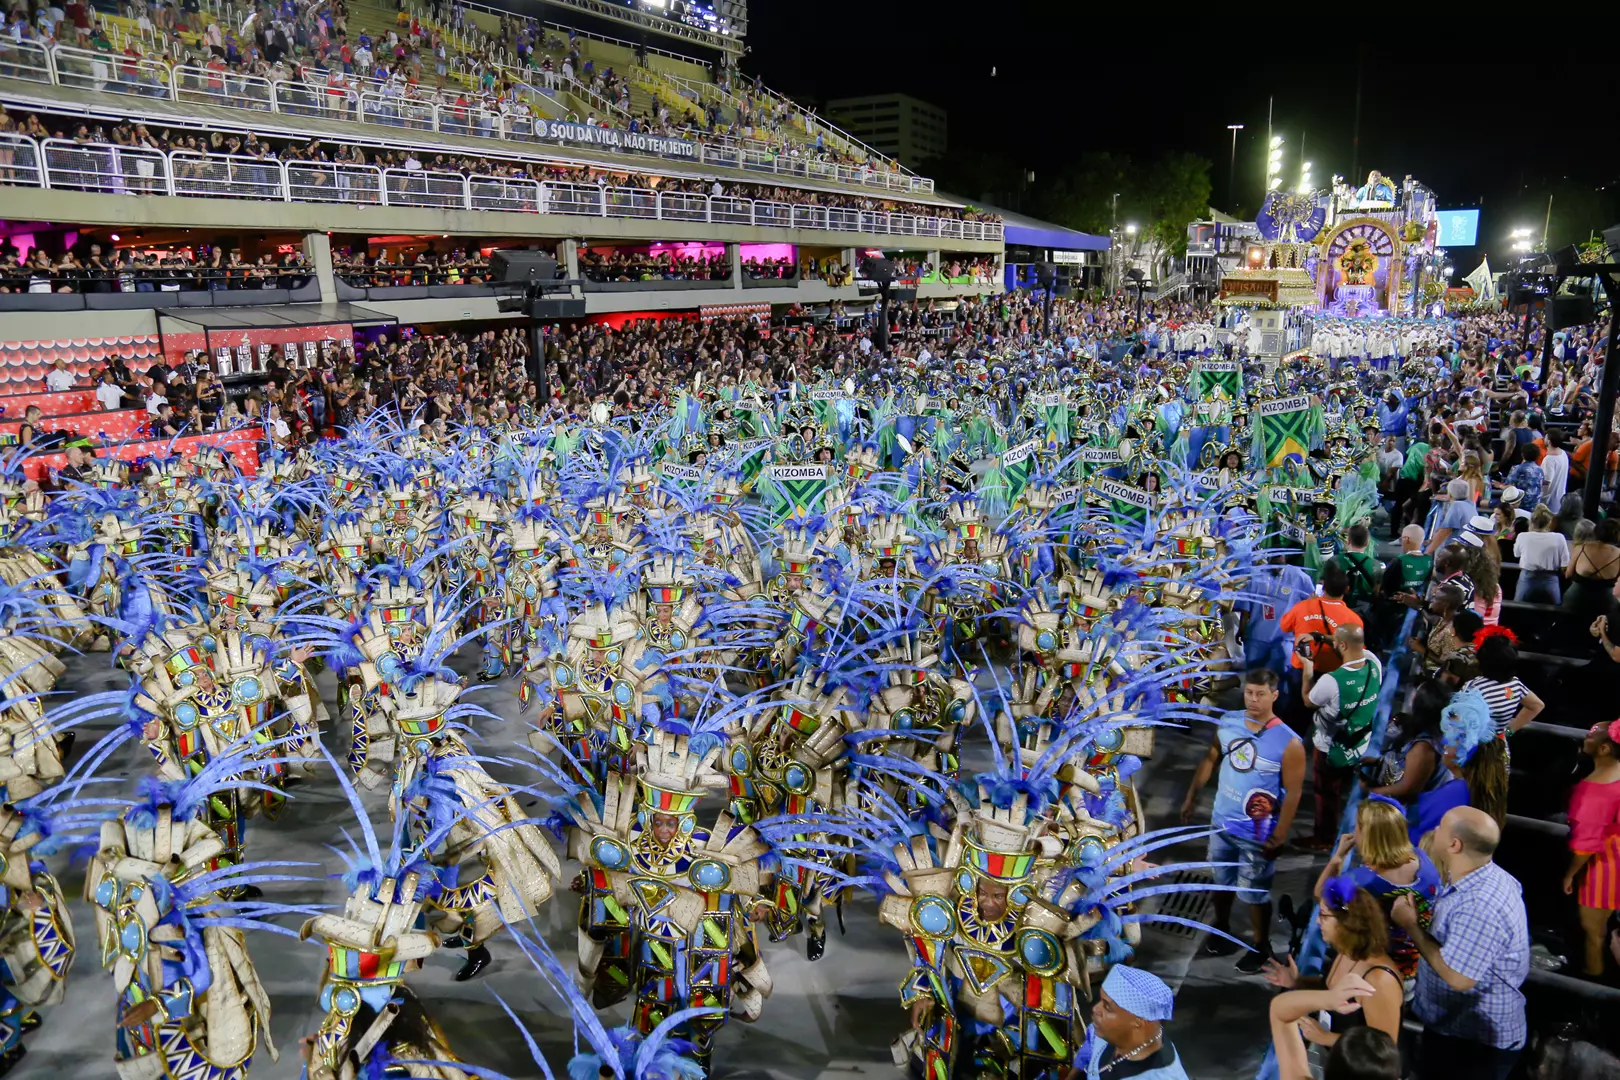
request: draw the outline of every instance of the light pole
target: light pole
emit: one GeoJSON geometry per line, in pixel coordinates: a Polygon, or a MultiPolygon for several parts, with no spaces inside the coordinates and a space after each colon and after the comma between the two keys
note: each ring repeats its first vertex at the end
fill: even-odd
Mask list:
{"type": "Polygon", "coordinates": [[[1262,198],[1274,190],[1278,190],[1281,180],[1283,149],[1283,137],[1279,135],[1272,135],[1269,141],[1267,160],[1265,187],[1262,198]]]}
{"type": "Polygon", "coordinates": [[[1237,132],[1244,129],[1244,124],[1230,124],[1226,126],[1231,133],[1231,150],[1229,160],[1229,179],[1227,200],[1229,204],[1228,212],[1236,214],[1235,206],[1233,204],[1235,189],[1235,145],[1237,132]]]}
{"type": "Polygon", "coordinates": [[[1117,216],[1117,203],[1120,193],[1114,193],[1112,199],[1111,252],[1112,274],[1113,282],[1110,288],[1110,292],[1117,289],[1120,275],[1119,262],[1119,236],[1117,216]]]}

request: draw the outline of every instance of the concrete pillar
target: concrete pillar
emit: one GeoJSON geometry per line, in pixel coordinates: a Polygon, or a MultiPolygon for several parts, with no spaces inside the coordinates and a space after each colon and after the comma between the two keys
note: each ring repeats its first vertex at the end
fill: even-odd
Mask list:
{"type": "Polygon", "coordinates": [[[732,282],[732,289],[737,292],[742,292],[743,286],[742,261],[740,255],[740,245],[736,243],[727,243],[726,247],[732,282]]]}
{"type": "Polygon", "coordinates": [[[579,241],[572,238],[562,240],[560,251],[565,270],[566,276],[571,279],[576,279],[580,277],[579,255],[579,241]]]}
{"type": "Polygon", "coordinates": [[[320,293],[320,300],[324,303],[332,303],[337,301],[335,274],[331,252],[330,235],[324,232],[312,232],[304,236],[304,254],[306,261],[314,270],[320,293]]]}

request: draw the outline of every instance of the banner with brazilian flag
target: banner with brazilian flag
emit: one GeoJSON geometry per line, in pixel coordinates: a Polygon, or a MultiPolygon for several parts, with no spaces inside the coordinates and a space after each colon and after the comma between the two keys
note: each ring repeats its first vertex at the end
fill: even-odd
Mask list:
{"type": "Polygon", "coordinates": [[[1122,528],[1139,528],[1144,526],[1153,507],[1154,497],[1152,493],[1127,483],[1107,478],[1097,478],[1092,483],[1092,493],[1103,500],[1116,524],[1122,528]]]}
{"type": "Polygon", "coordinates": [[[765,478],[770,484],[778,510],[784,517],[788,513],[818,513],[822,511],[822,501],[831,482],[831,467],[823,465],[773,465],[766,470],[765,478]]]}
{"type": "Polygon", "coordinates": [[[1254,435],[1253,459],[1259,461],[1267,468],[1279,468],[1291,461],[1303,462],[1311,450],[1322,447],[1325,435],[1325,422],[1320,401],[1313,395],[1306,394],[1273,399],[1259,403],[1255,408],[1253,425],[1254,435]]]}
{"type": "Polygon", "coordinates": [[[1237,402],[1242,400],[1243,383],[1240,364],[1234,361],[1205,361],[1198,361],[1193,370],[1193,395],[1195,401],[1223,400],[1237,402]]]}
{"type": "Polygon", "coordinates": [[[732,461],[740,474],[740,485],[744,491],[751,491],[764,468],[769,449],[775,445],[777,440],[771,435],[742,441],[734,446],[732,461]]]}
{"type": "Polygon", "coordinates": [[[1006,503],[1010,506],[1019,496],[1027,485],[1029,476],[1035,463],[1035,452],[1040,445],[1040,439],[1031,439],[1005,451],[1001,456],[1001,469],[1004,483],[1006,487],[1006,503]]]}

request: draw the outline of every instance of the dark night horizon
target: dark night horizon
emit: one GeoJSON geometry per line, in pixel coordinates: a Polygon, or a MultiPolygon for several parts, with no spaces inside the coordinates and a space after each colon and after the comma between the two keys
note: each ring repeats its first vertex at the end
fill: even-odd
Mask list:
{"type": "Polygon", "coordinates": [[[809,101],[884,92],[907,92],[948,110],[951,157],[979,155],[1036,173],[1036,189],[1088,152],[1111,151],[1142,161],[1177,150],[1208,159],[1215,206],[1236,202],[1252,212],[1261,193],[1268,97],[1275,99],[1274,131],[1285,138],[1284,179],[1298,177],[1301,138],[1318,187],[1337,172],[1358,183],[1375,167],[1398,181],[1408,173],[1437,192],[1441,207],[1482,206],[1480,253],[1503,259],[1510,227],[1542,225],[1549,192],[1565,198],[1571,219],[1555,197],[1553,231],[1607,227],[1620,219],[1620,152],[1614,141],[1612,111],[1620,96],[1620,64],[1572,44],[1509,51],[1539,34],[1489,35],[1463,11],[1421,33],[1289,13],[1280,32],[1259,29],[1277,10],[1253,9],[1252,30],[1233,25],[1243,10],[1212,8],[1196,20],[1157,6],[1151,16],[1113,25],[1068,3],[892,4],[830,0],[808,5],[773,0],[752,5],[746,73],[759,73],[770,88],[809,101]],[[1239,123],[1235,200],[1227,199],[1229,124],[1239,123]],[[1352,148],[1358,69],[1362,84],[1359,153],[1352,148]],[[1263,41],[1280,35],[1294,43],[1284,50],[1269,49],[1263,41]]]}

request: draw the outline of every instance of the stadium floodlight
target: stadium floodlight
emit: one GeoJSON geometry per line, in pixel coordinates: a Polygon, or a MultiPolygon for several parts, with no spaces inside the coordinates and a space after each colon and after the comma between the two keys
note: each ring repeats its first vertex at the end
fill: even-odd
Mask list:
{"type": "Polygon", "coordinates": [[[1528,252],[1532,250],[1532,244],[1527,240],[1520,240],[1513,244],[1512,250],[1516,252],[1528,252]]]}
{"type": "Polygon", "coordinates": [[[1443,272],[1448,279],[1454,274],[1454,267],[1450,265],[1443,266],[1443,272]]]}
{"type": "Polygon", "coordinates": [[[1526,227],[1520,227],[1513,230],[1510,235],[1511,238],[1516,239],[1526,238],[1532,235],[1533,229],[1526,227]]]}
{"type": "Polygon", "coordinates": [[[1125,230],[1128,235],[1135,235],[1137,231],[1137,225],[1133,223],[1127,223],[1125,230]]]}
{"type": "Polygon", "coordinates": [[[1273,135],[1270,140],[1270,146],[1273,148],[1280,148],[1284,143],[1283,137],[1278,135],[1273,135]]]}

